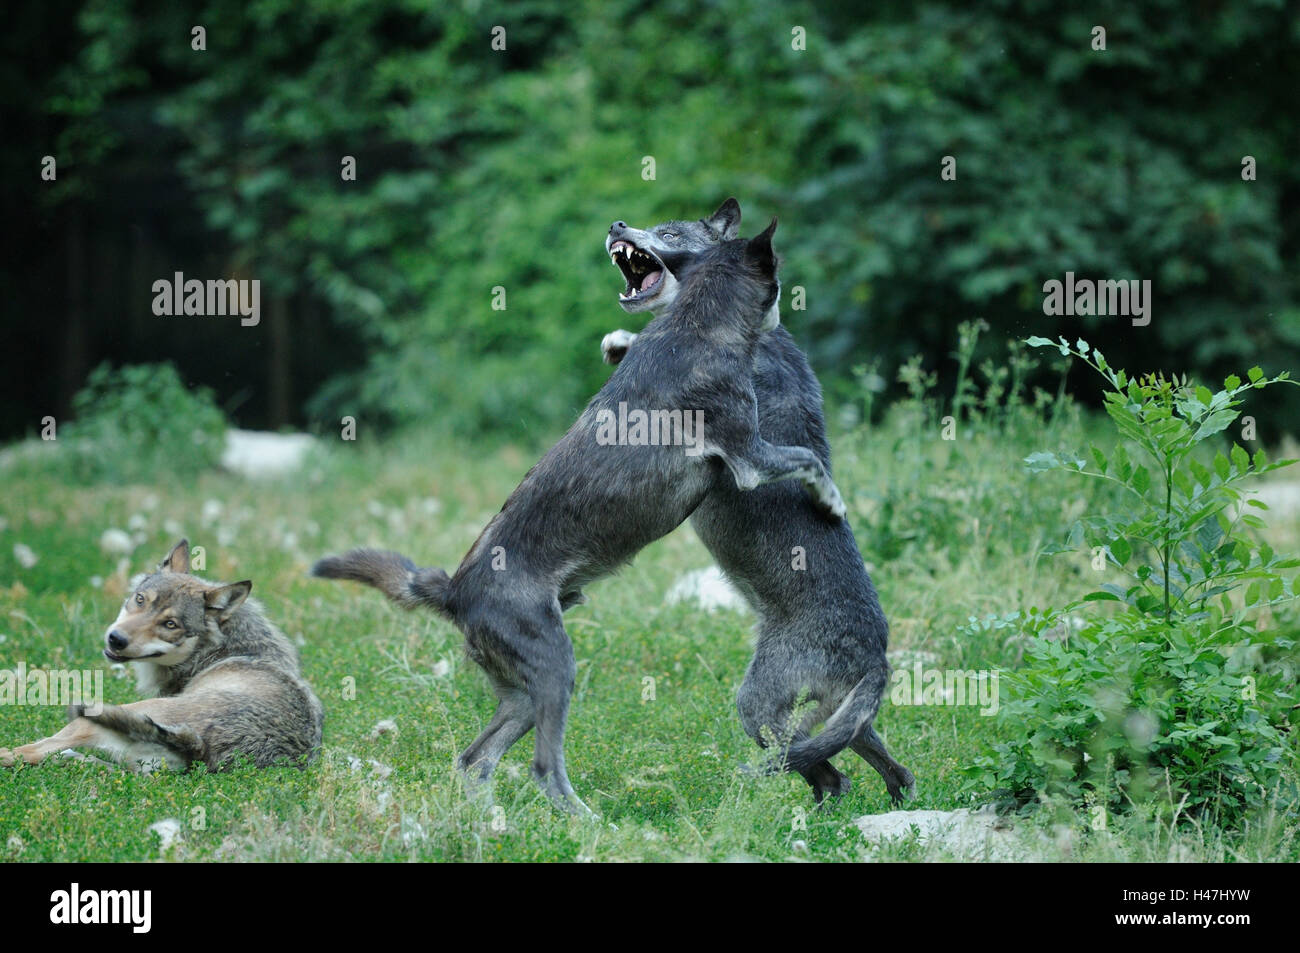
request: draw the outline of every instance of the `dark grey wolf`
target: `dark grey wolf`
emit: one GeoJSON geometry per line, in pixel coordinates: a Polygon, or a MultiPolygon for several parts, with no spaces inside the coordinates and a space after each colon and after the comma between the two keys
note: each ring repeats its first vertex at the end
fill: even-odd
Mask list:
{"type": "MultiPolygon", "coordinates": [[[[758,617],[756,650],[737,698],[744,729],[762,746],[794,730],[783,762],[812,784],[816,801],[848,791],[849,781],[828,760],[848,745],[882,775],[891,799],[897,803],[914,784],[913,774],[892,758],[872,726],[890,671],[885,656],[889,627],[848,522],[824,520],[798,485],[778,482],[744,494],[721,482],[691,515],[692,526],[731,582],[744,595],[758,617]],[[801,696],[814,706],[795,726],[790,723],[801,696]],[[810,738],[811,729],[824,722],[824,731],[810,738]]],[[[732,197],[711,216],[694,222],[670,221],[643,231],[615,222],[605,244],[628,283],[619,303],[629,312],[670,308],[680,285],[673,274],[738,233],[740,206],[732,197]]],[[[784,327],[774,327],[756,346],[753,378],[762,437],[770,442],[810,447],[830,471],[820,386],[802,352],[784,327]]],[[[638,336],[619,329],[601,341],[606,362],[616,364],[639,347],[638,336]]],[[[777,325],[779,306],[775,303],[767,323],[777,325]]]]}
{"type": "Polygon", "coordinates": [[[153,573],[135,577],[120,614],[107,631],[104,655],[112,662],[132,662],[140,689],[159,696],[121,706],[105,705],[97,715],[78,705],[66,727],[53,736],[12,750],[0,749],[0,764],[37,763],[63,749],[94,748],[125,765],[183,769],[198,761],[215,771],[240,754],[262,767],[283,760],[301,765],[315,756],[322,738],[322,706],[308,684],[300,676],[296,649],[249,597],[251,581],[228,584],[209,583],[189,573],[189,541],[181,540],[153,573]]]}
{"type": "Polygon", "coordinates": [[[752,380],[753,354],[762,322],[776,297],[776,259],[770,243],[776,222],[753,240],[724,242],[677,270],[675,303],[645,329],[634,352],[621,364],[571,428],[528,474],[476,541],[451,579],[440,569],[421,569],[399,554],[365,549],[319,560],[314,575],[369,583],[405,607],[430,606],[451,619],[464,633],[468,655],[486,671],[500,702],[488,728],[458,757],[458,768],[485,781],[505,752],[531,729],[536,729],[533,777],[552,801],[566,810],[587,811],[572,789],[565,768],[563,738],[576,669],[573,648],[562,623],[562,611],[583,599],[582,586],[611,573],[683,522],[718,483],[729,480],[743,493],[761,484],[792,477],[806,482],[818,503],[821,520],[838,523],[844,505],[815,454],[803,447],[773,445],[759,438],[752,380]],[[694,454],[660,443],[612,444],[601,438],[602,427],[628,407],[671,409],[700,413],[707,428],[694,454]]]}

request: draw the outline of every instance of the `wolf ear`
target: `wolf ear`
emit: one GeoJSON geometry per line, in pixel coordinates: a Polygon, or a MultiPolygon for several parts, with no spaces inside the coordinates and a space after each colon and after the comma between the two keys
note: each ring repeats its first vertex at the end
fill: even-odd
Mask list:
{"type": "Polygon", "coordinates": [[[190,569],[190,563],[189,544],[187,539],[181,539],[157,567],[159,572],[189,573],[190,569]]]}
{"type": "Polygon", "coordinates": [[[719,236],[720,240],[733,240],[737,235],[741,219],[741,211],[738,201],[732,196],[726,200],[710,217],[702,220],[704,224],[719,236]]]}
{"type": "Polygon", "coordinates": [[[772,238],[777,226],[777,218],[774,216],[768,227],[749,241],[746,250],[747,256],[758,263],[763,270],[769,274],[775,273],[777,264],[776,257],[772,247],[772,238]]]}
{"type": "Polygon", "coordinates": [[[238,582],[206,590],[204,594],[206,610],[219,613],[219,621],[223,621],[245,601],[251,591],[251,581],[245,580],[238,582]]]}

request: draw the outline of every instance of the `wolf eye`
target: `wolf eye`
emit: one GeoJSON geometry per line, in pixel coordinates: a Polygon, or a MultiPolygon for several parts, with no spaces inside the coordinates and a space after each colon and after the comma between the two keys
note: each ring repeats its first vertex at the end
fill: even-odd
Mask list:
{"type": "Polygon", "coordinates": [[[660,233],[660,237],[665,240],[671,241],[675,241],[678,237],[677,233],[669,231],[665,231],[660,233]]]}
{"type": "Polygon", "coordinates": [[[138,592],[135,595],[135,601],[137,605],[143,605],[144,603],[143,595],[138,592]]]}
{"type": "Polygon", "coordinates": [[[164,622],[164,627],[171,629],[175,629],[179,627],[177,622],[173,619],[169,619],[164,622]]]}

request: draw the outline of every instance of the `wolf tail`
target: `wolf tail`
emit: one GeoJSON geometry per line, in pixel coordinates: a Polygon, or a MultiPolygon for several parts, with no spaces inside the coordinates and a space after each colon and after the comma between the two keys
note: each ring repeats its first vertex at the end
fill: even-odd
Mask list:
{"type": "Polygon", "coordinates": [[[450,580],[445,570],[434,568],[420,568],[405,556],[395,552],[363,548],[355,549],[341,555],[323,557],[310,569],[313,576],[331,579],[344,579],[362,582],[380,590],[391,600],[404,608],[430,607],[446,615],[450,580]]]}
{"type": "Polygon", "coordinates": [[[106,705],[96,714],[89,714],[81,704],[68,708],[69,720],[79,717],[83,717],[134,742],[140,742],[158,745],[174,752],[187,762],[206,761],[207,747],[195,731],[185,726],[175,727],[160,725],[147,715],[117,705],[106,705]]]}
{"type": "Polygon", "coordinates": [[[812,737],[793,742],[785,754],[786,767],[793,771],[804,772],[837,754],[846,747],[868,726],[874,721],[888,677],[888,668],[883,666],[870,672],[857,683],[833,714],[828,718],[821,732],[812,737]]]}

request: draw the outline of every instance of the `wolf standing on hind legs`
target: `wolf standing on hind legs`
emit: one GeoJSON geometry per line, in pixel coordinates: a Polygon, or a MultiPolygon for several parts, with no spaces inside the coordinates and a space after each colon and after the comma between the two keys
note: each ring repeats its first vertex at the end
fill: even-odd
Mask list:
{"type": "Polygon", "coordinates": [[[486,671],[500,703],[488,727],[458,758],[458,768],[472,778],[487,780],[504,753],[530,730],[535,730],[534,779],[557,807],[585,813],[566,775],[563,740],[576,669],[573,648],[561,620],[563,610],[583,599],[581,587],[617,570],[647,545],[678,527],[717,485],[731,482],[741,493],[766,483],[793,478],[807,486],[823,520],[839,522],[844,505],[818,457],[805,447],[773,445],[759,437],[752,374],[754,348],[777,293],[776,260],[770,243],[776,222],[751,241],[724,242],[678,271],[675,304],[647,327],[631,356],[622,363],[572,427],[527,475],[482,533],[451,578],[441,569],[421,569],[397,553],[361,549],[320,560],[312,570],[319,577],[364,581],[405,607],[430,606],[451,619],[465,635],[468,655],[486,671]],[[695,422],[689,443],[612,441],[609,422],[627,410],[677,413],[677,420],[695,422]]]}
{"type": "Polygon", "coordinates": [[[182,770],[197,761],[216,771],[237,755],[249,756],[259,768],[283,760],[300,764],[314,757],[321,742],[323,713],[318,699],[300,675],[296,649],[249,597],[251,581],[225,585],[207,582],[190,574],[188,540],[181,540],[154,572],[136,577],[117,619],[106,632],[104,655],[112,662],[132,662],[140,689],[159,696],[121,706],[106,705],[96,714],[84,706],[73,708],[68,726],[53,736],[12,750],[0,748],[0,764],[39,763],[53,753],[83,747],[93,748],[126,765],[161,765],[182,770]]]}
{"type": "MultiPolygon", "coordinates": [[[[888,626],[848,521],[825,521],[795,483],[774,483],[744,494],[721,482],[696,509],[690,522],[715,559],[758,616],[756,650],[738,694],[737,706],[745,730],[761,747],[793,730],[784,765],[809,781],[817,801],[847,792],[850,781],[828,761],[847,745],[881,774],[892,802],[898,802],[915,783],[911,772],[892,758],[872,726],[890,671],[885,656],[888,626]],[[815,706],[796,726],[791,724],[801,695],[815,706]],[[814,737],[809,732],[824,721],[825,729],[814,737]]],[[[619,302],[627,313],[670,309],[680,286],[676,273],[689,269],[696,258],[737,235],[741,207],[732,197],[711,216],[694,222],[670,221],[643,231],[615,221],[606,239],[606,250],[627,281],[619,302]]],[[[779,322],[779,305],[774,302],[754,353],[753,384],[757,399],[759,432],[766,441],[812,448],[829,473],[830,459],[819,386],[805,356],[779,322]]],[[[620,329],[605,336],[601,348],[607,363],[616,364],[640,347],[638,335],[620,329]]]]}

